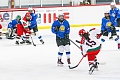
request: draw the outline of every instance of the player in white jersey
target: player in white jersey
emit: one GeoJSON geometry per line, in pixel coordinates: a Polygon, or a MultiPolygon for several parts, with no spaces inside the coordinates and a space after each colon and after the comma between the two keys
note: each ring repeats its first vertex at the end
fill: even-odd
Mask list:
{"type": "Polygon", "coordinates": [[[87,32],[83,29],[82,28],[79,32],[79,36],[80,34],[81,40],[80,41],[76,40],[77,43],[78,41],[81,45],[81,48],[82,54],[85,58],[87,55],[88,59],[88,60],[90,68],[92,67],[97,68],[98,68],[97,62],[98,64],[97,59],[97,57],[96,57],[99,52],[100,52],[101,46],[100,41],[99,43],[98,38],[100,38],[101,34],[99,33],[102,33],[98,30],[94,28],[92,29],[88,32],[87,32]]]}

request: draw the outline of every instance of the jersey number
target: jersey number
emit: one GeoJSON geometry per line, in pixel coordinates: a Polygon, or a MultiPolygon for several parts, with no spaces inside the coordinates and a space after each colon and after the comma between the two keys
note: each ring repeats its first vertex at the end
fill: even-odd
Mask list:
{"type": "Polygon", "coordinates": [[[89,40],[86,42],[86,46],[87,45],[91,47],[94,45],[96,45],[96,42],[94,41],[89,40]]]}

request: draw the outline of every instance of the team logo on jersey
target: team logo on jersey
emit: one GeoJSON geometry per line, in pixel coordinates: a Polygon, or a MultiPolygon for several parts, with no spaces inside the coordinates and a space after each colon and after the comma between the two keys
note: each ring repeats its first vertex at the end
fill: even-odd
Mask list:
{"type": "Polygon", "coordinates": [[[111,22],[107,22],[106,25],[107,26],[109,27],[113,24],[111,22]]]}
{"type": "Polygon", "coordinates": [[[112,16],[115,17],[115,13],[112,13],[112,16]]]}
{"type": "Polygon", "coordinates": [[[60,31],[63,31],[61,32],[65,31],[65,26],[63,25],[60,26],[60,31]]]}

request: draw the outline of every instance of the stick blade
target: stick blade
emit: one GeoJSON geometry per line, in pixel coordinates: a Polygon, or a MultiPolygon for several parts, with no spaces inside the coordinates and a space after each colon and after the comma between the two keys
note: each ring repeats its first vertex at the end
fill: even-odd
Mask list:
{"type": "Polygon", "coordinates": [[[106,62],[102,62],[100,63],[98,64],[100,65],[106,65],[106,62]]]}
{"type": "Polygon", "coordinates": [[[77,66],[71,67],[69,65],[69,69],[73,69],[77,67],[79,65],[75,65],[77,66]]]}

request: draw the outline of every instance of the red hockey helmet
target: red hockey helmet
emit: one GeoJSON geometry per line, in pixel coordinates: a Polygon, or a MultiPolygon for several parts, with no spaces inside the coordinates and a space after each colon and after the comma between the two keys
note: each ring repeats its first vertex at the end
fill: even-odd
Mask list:
{"type": "Polygon", "coordinates": [[[25,15],[25,17],[30,17],[31,16],[29,12],[28,11],[25,15]]]}
{"type": "Polygon", "coordinates": [[[28,19],[32,19],[32,18],[29,12],[28,11],[25,15],[26,18],[28,19]]]}
{"type": "Polygon", "coordinates": [[[79,30],[79,33],[77,34],[82,35],[86,33],[87,32],[83,29],[79,30]]]}

